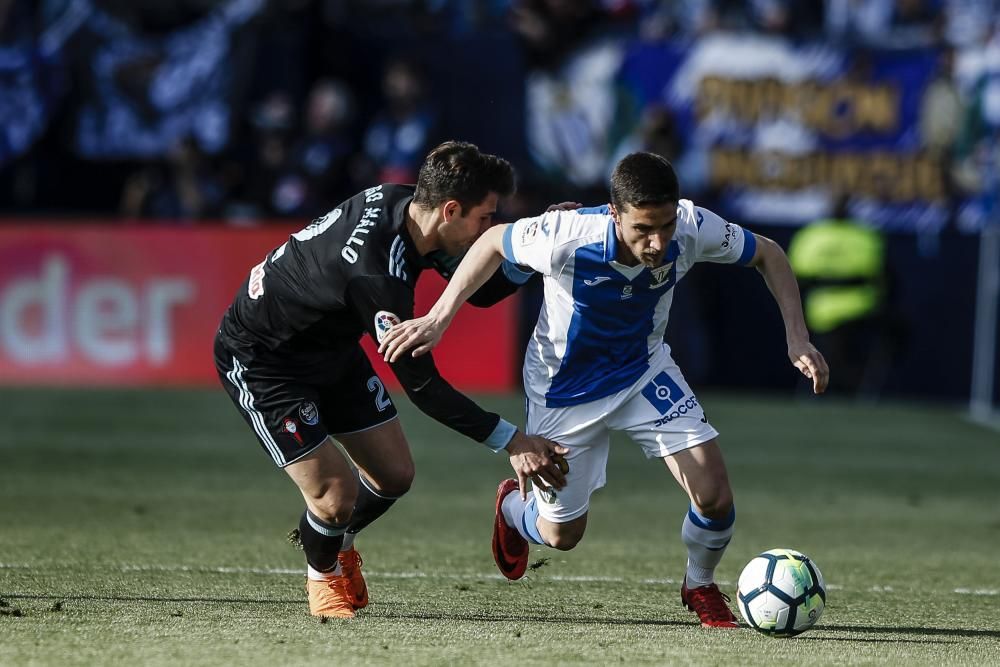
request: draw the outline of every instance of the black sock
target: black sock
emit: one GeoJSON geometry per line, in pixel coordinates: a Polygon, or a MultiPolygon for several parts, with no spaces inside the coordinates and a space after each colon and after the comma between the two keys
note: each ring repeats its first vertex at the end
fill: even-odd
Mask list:
{"type": "Polygon", "coordinates": [[[318,518],[307,509],[303,514],[300,520],[299,529],[301,542],[308,564],[315,570],[319,572],[329,572],[335,569],[338,563],[338,554],[342,543],[346,525],[328,523],[318,518]]]}
{"type": "Polygon", "coordinates": [[[398,498],[381,495],[373,489],[370,482],[357,472],[359,480],[358,487],[358,493],[351,519],[347,528],[347,533],[354,534],[359,532],[386,512],[398,498]]]}

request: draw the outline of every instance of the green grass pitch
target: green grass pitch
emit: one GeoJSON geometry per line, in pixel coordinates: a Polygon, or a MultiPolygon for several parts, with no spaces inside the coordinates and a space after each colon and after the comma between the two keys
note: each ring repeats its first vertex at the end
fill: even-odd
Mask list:
{"type": "MultiPolygon", "coordinates": [[[[678,601],[685,557],[678,533],[687,502],[660,463],[647,461],[626,438],[614,440],[606,488],[594,495],[587,537],[572,553],[535,548],[531,560],[541,564],[519,583],[502,581],[491,560],[489,545],[496,482],[511,472],[505,459],[436,425],[400,399],[401,415],[417,461],[417,481],[409,495],[359,538],[373,603],[354,620],[320,623],[306,614],[302,556],[284,539],[301,512],[301,500],[288,478],[272,466],[221,390],[215,391],[2,390],[0,445],[0,665],[213,664],[407,665],[472,664],[1000,664],[1000,436],[967,423],[955,411],[926,407],[858,407],[843,402],[706,395],[703,402],[720,433],[737,500],[737,532],[717,575],[730,596],[742,565],[765,548],[790,547],[807,553],[820,566],[830,587],[827,608],[817,628],[796,639],[770,639],[745,628],[735,631],[704,630],[678,601]]],[[[520,422],[520,398],[484,398],[484,404],[520,422]]]]}

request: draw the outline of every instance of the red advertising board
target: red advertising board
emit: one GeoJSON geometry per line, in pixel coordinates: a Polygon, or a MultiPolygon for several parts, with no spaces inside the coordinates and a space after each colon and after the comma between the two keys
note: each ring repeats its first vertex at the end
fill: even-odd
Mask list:
{"type": "MultiPolygon", "coordinates": [[[[220,227],[157,227],[109,225],[48,225],[35,222],[0,226],[0,383],[11,385],[213,385],[218,382],[212,360],[212,341],[221,316],[252,266],[299,227],[275,226],[247,229],[220,227]]],[[[441,373],[456,386],[469,391],[504,391],[514,387],[515,367],[514,341],[516,306],[513,298],[486,310],[464,306],[434,356],[441,373]]],[[[425,312],[440,292],[445,282],[429,271],[418,282],[417,313],[425,312]]],[[[379,374],[391,386],[398,386],[390,370],[379,360],[374,360],[379,374]]]]}

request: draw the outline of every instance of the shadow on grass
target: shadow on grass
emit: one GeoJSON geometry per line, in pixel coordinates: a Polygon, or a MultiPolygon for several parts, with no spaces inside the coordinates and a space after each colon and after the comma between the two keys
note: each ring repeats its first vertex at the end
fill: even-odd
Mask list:
{"type": "MultiPolygon", "coordinates": [[[[402,611],[392,612],[388,604],[373,604],[373,614],[365,614],[370,618],[483,622],[528,622],[546,624],[590,624],[632,626],[661,626],[694,627],[690,620],[680,621],[663,619],[575,616],[506,614],[416,613],[402,611]]],[[[922,627],[844,625],[823,624],[808,635],[796,638],[797,641],[844,641],[912,643],[952,643],[943,640],[866,637],[830,637],[825,634],[837,632],[856,633],[864,635],[917,635],[950,638],[1000,639],[1000,630],[987,630],[922,627]]],[[[216,603],[275,605],[305,605],[305,598],[281,599],[202,597],[71,595],[4,594],[0,597],[13,600],[96,601],[170,603],[216,603]]]]}
{"type": "Polygon", "coordinates": [[[916,627],[873,626],[855,625],[833,625],[823,624],[816,628],[815,632],[846,632],[866,634],[911,634],[952,637],[975,638],[985,638],[1000,639],[1000,630],[987,630],[948,628],[916,627]]]}
{"type": "MultiPolygon", "coordinates": [[[[393,612],[386,603],[372,605],[375,609],[383,607],[378,613],[366,614],[369,618],[408,620],[448,620],[491,622],[532,622],[536,623],[629,625],[692,626],[690,621],[676,621],[661,619],[629,619],[574,616],[537,616],[517,614],[408,613],[404,612],[393,612]]],[[[78,595],[4,594],[3,597],[10,600],[49,600],[57,602],[80,601],[146,602],[157,603],[208,603],[283,605],[306,605],[306,598],[285,599],[230,598],[222,597],[198,597],[78,595]]]]}
{"type": "Polygon", "coordinates": [[[799,636],[793,639],[798,642],[805,642],[809,641],[820,642],[842,642],[861,643],[884,644],[928,644],[933,645],[956,644],[960,642],[956,639],[907,639],[884,637],[842,637],[818,636],[811,634],[808,636],[799,636]]]}
{"type": "Polygon", "coordinates": [[[113,596],[99,595],[75,595],[7,594],[0,594],[0,597],[12,600],[16,599],[25,600],[86,601],[155,602],[224,603],[257,604],[282,605],[306,603],[305,597],[294,599],[227,598],[223,597],[203,597],[129,596],[117,595],[113,596]]]}
{"type": "Polygon", "coordinates": [[[541,616],[526,614],[505,614],[501,613],[481,614],[441,613],[403,613],[390,612],[383,614],[374,614],[370,617],[377,618],[408,620],[428,620],[482,622],[520,622],[544,624],[583,624],[629,626],[661,626],[694,627],[694,622],[662,619],[630,618],[626,619],[610,617],[567,616],[549,615],[541,616]]]}

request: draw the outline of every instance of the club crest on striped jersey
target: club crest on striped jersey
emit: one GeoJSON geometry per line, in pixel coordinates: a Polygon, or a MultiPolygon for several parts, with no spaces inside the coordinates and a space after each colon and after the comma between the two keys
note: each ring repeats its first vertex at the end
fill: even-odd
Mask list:
{"type": "Polygon", "coordinates": [[[378,311],[375,316],[374,321],[377,341],[381,343],[392,326],[399,324],[401,321],[399,317],[393,313],[386,311],[378,311]]]}
{"type": "Polygon", "coordinates": [[[670,262],[662,266],[651,270],[652,278],[649,288],[653,288],[660,287],[669,280],[674,263],[675,262],[670,262]]]}

